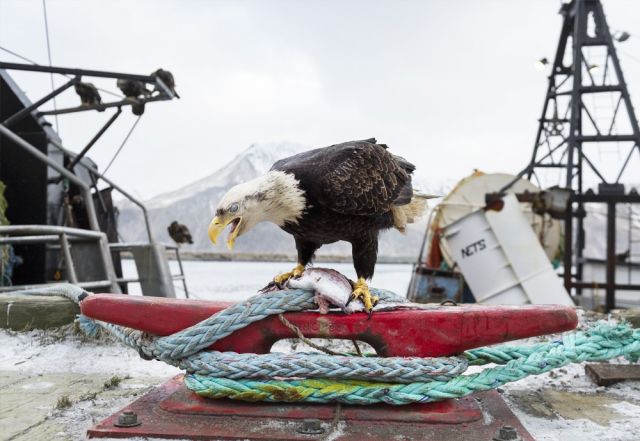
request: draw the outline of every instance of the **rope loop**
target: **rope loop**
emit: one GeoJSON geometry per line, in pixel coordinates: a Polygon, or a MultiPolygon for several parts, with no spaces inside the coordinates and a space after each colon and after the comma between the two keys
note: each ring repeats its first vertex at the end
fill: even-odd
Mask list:
{"type": "MultiPolygon", "coordinates": [[[[316,309],[312,291],[295,289],[279,291],[258,295],[217,313],[195,325],[169,336],[157,337],[132,329],[90,319],[84,316],[79,317],[80,328],[89,335],[95,335],[99,328],[112,334],[125,344],[137,350],[143,358],[160,360],[185,370],[184,384],[200,396],[212,398],[227,398],[247,401],[324,403],[335,402],[364,405],[383,403],[398,405],[463,397],[475,392],[489,390],[531,375],[537,375],[571,363],[586,361],[601,361],[622,357],[634,362],[640,357],[640,329],[633,329],[629,324],[600,322],[591,328],[563,334],[561,338],[528,346],[504,345],[472,349],[456,357],[425,358],[411,357],[371,357],[309,353],[277,354],[243,354],[204,350],[220,339],[267,316],[286,312],[316,309]],[[496,364],[475,374],[464,374],[468,365],[496,364]]],[[[26,291],[21,293],[44,295],[62,295],[78,303],[90,293],[71,285],[57,285],[53,287],[26,291]]],[[[384,302],[407,302],[391,292],[371,289],[384,302]]]]}

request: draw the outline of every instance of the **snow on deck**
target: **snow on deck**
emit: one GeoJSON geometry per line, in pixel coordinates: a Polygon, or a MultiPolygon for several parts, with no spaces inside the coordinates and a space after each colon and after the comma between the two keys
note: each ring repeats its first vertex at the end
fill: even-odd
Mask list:
{"type": "MultiPolygon", "coordinates": [[[[0,438],[10,440],[84,440],[88,428],[179,372],[176,368],[157,361],[145,361],[134,351],[115,342],[91,340],[66,331],[35,331],[20,333],[0,331],[0,346],[2,353],[0,360],[0,438]],[[69,407],[59,405],[60,398],[69,397],[69,407]]],[[[538,376],[533,376],[505,386],[501,390],[507,402],[537,441],[566,441],[570,440],[591,441],[634,441],[640,439],[640,382],[626,382],[607,387],[597,387],[585,376],[583,364],[575,364],[538,376]]],[[[291,350],[291,346],[281,341],[277,350],[291,350]]],[[[472,367],[469,372],[482,368],[472,367]]],[[[530,339],[540,341],[547,338],[530,339]]]]}

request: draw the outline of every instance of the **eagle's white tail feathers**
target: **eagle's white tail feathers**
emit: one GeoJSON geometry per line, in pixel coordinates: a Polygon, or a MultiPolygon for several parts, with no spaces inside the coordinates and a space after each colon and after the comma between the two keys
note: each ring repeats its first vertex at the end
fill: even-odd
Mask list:
{"type": "Polygon", "coordinates": [[[422,217],[427,208],[427,200],[433,197],[416,192],[415,191],[409,204],[398,206],[392,206],[392,213],[394,221],[394,228],[403,233],[405,232],[407,224],[414,223],[422,217]]]}

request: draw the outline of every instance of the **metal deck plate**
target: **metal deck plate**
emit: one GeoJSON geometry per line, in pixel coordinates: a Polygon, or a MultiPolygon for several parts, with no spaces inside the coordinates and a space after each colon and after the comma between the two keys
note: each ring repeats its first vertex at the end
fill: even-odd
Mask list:
{"type": "Polygon", "coordinates": [[[160,386],[101,422],[88,431],[88,437],[126,438],[135,436],[153,438],[173,438],[195,440],[320,440],[324,439],[357,441],[362,440],[420,440],[443,441],[466,440],[492,440],[501,426],[507,425],[515,427],[523,441],[534,441],[504,402],[499,393],[492,391],[475,394],[471,397],[434,403],[399,406],[382,405],[368,406],[253,403],[204,399],[187,390],[182,383],[182,377],[178,376],[160,386]],[[119,415],[125,411],[134,411],[141,423],[138,427],[115,427],[119,415]],[[321,432],[316,434],[299,433],[308,419],[314,419],[321,432]]]}

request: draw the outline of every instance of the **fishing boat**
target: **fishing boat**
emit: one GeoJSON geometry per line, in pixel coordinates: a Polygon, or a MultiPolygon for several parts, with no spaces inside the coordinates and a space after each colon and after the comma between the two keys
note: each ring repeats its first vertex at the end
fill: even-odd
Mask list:
{"type": "MultiPolygon", "coordinates": [[[[0,178],[3,202],[3,221],[0,227],[0,244],[3,248],[1,291],[12,291],[56,283],[73,283],[86,289],[127,293],[128,283],[140,283],[145,295],[175,297],[175,282],[179,282],[188,297],[188,293],[178,246],[159,243],[154,239],[145,205],[104,174],[88,155],[92,148],[123,112],[149,104],[175,99],[175,93],[156,74],[144,75],[6,62],[0,62],[0,178]],[[77,154],[67,148],[47,118],[83,113],[110,114],[109,118],[77,154]],[[141,209],[148,241],[136,243],[120,242],[116,209],[112,196],[115,191],[141,209]],[[11,75],[16,72],[34,72],[44,75],[60,75],[66,83],[32,103],[11,75]],[[110,79],[114,82],[125,81],[150,87],[153,92],[134,98],[106,91],[111,100],[103,102],[91,79],[110,79]],[[94,94],[93,101],[80,97],[84,101],[75,107],[63,108],[45,108],[63,93],[72,94],[83,88],[94,94]],[[123,277],[121,257],[126,252],[135,259],[138,275],[132,278],[123,277]],[[179,274],[171,274],[167,258],[168,253],[175,253],[180,269],[179,274]]],[[[121,151],[140,118],[140,113],[114,157],[121,151]]]]}

